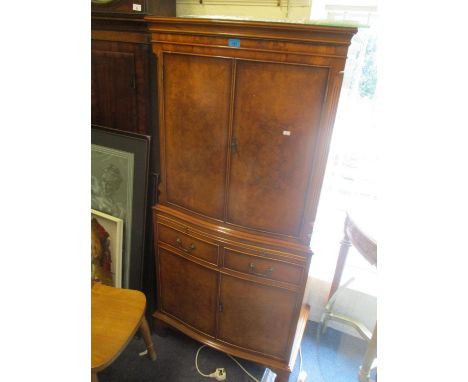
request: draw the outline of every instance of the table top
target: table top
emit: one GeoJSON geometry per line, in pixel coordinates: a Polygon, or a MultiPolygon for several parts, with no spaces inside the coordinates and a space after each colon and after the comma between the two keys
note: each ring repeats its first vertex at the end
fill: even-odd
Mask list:
{"type": "Polygon", "coordinates": [[[133,337],[136,331],[139,327],[146,307],[146,298],[144,294],[139,291],[109,287],[99,283],[93,283],[91,290],[91,341],[92,345],[91,360],[92,371],[98,372],[106,367],[116,359],[133,337]]]}
{"type": "Polygon", "coordinates": [[[378,213],[375,206],[371,205],[370,207],[364,208],[360,206],[362,208],[351,208],[347,210],[347,214],[353,222],[368,238],[377,243],[377,235],[378,213]]]}
{"type": "Polygon", "coordinates": [[[377,244],[376,240],[372,237],[365,231],[356,222],[350,214],[348,214],[346,228],[346,232],[352,244],[358,251],[369,263],[373,265],[377,265],[377,244]]]}

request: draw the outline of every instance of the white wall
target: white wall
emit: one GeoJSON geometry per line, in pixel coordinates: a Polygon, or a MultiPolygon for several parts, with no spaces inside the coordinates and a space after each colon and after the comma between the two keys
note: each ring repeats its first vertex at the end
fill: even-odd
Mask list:
{"type": "MultiPolygon", "coordinates": [[[[334,306],[334,311],[344,314],[363,323],[372,331],[377,319],[377,298],[356,289],[352,289],[352,284],[341,293],[334,306]]],[[[310,305],[309,321],[320,322],[328,296],[330,289],[331,283],[314,277],[310,276],[307,284],[304,298],[304,302],[310,305]]],[[[359,337],[356,331],[349,326],[336,322],[330,321],[328,326],[354,336],[359,337]]]]}
{"type": "Polygon", "coordinates": [[[281,0],[279,7],[276,1],[271,1],[271,5],[266,3],[262,5],[254,1],[250,1],[251,5],[246,5],[249,1],[244,2],[239,0],[229,1],[220,1],[216,3],[213,0],[209,3],[200,4],[198,1],[186,0],[177,0],[176,5],[176,12],[177,16],[192,15],[217,16],[224,16],[241,17],[257,19],[276,19],[292,21],[299,21],[309,19],[311,5],[310,4],[311,0],[288,0],[281,0]]]}

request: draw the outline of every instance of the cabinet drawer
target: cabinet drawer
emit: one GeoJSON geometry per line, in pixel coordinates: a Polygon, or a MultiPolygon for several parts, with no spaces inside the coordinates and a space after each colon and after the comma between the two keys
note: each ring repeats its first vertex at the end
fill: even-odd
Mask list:
{"type": "Polygon", "coordinates": [[[196,257],[216,265],[218,262],[218,246],[187,234],[185,234],[171,227],[158,223],[158,240],[162,242],[170,245],[189,255],[196,257]]]}
{"type": "Polygon", "coordinates": [[[300,284],[303,268],[299,266],[254,255],[250,255],[245,253],[232,250],[226,248],[224,256],[224,266],[225,268],[248,274],[259,276],[275,280],[295,284],[300,284]]]}

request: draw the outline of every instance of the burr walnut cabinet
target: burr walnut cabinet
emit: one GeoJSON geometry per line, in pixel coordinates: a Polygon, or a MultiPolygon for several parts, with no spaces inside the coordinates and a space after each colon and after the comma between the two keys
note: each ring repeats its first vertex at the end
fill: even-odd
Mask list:
{"type": "Polygon", "coordinates": [[[355,28],[295,24],[187,18],[147,17],[153,52],[157,59],[157,82],[161,163],[160,202],[153,207],[158,307],[153,315],[159,324],[173,327],[214,348],[264,365],[276,371],[278,381],[286,381],[293,367],[308,314],[308,306],[302,303],[312,253],[309,247],[348,47],[355,28]]]}

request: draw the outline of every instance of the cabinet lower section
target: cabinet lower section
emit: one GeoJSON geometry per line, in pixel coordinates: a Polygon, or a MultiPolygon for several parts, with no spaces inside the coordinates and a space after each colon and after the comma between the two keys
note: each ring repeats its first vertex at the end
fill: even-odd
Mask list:
{"type": "MultiPolygon", "coordinates": [[[[302,307],[300,316],[297,325],[294,338],[294,345],[292,349],[291,356],[287,359],[280,360],[261,353],[253,352],[212,337],[195,329],[186,323],[170,315],[159,310],[153,313],[153,318],[179,331],[200,342],[225,353],[244,359],[252,361],[274,370],[279,375],[287,375],[292,372],[301,340],[305,329],[310,307],[305,303],[302,307]]],[[[287,376],[283,382],[287,382],[287,376]]]]}
{"type": "Polygon", "coordinates": [[[302,304],[310,260],[310,250],[282,242],[268,243],[254,237],[232,231],[221,231],[220,227],[186,216],[167,207],[158,205],[153,211],[157,281],[158,285],[158,310],[153,314],[154,318],[181,331],[199,341],[227,353],[262,364],[283,374],[288,374],[293,366],[308,314],[308,306],[302,304]]]}

